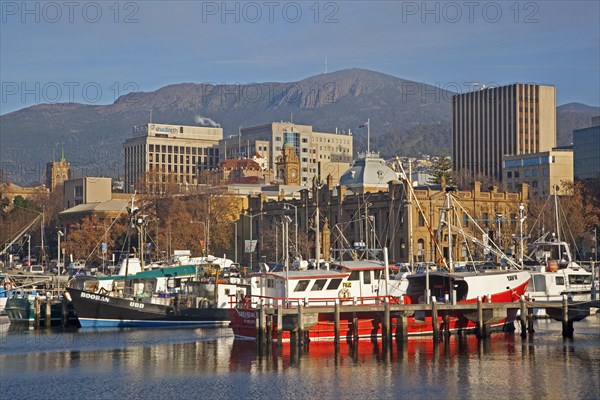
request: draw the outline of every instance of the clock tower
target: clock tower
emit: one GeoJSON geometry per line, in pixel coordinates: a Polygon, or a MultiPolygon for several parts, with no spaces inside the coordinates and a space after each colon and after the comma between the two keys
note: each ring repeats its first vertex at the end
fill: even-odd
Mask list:
{"type": "Polygon", "coordinates": [[[284,185],[300,185],[300,163],[299,158],[295,153],[294,145],[290,142],[286,142],[283,146],[282,151],[277,160],[277,178],[281,180],[284,185]]]}

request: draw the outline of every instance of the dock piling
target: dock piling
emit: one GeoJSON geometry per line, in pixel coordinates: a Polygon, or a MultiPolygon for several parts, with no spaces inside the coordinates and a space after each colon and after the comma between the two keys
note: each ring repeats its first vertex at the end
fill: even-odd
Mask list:
{"type": "Polygon", "coordinates": [[[568,307],[568,299],[566,295],[563,295],[563,299],[562,304],[563,302],[562,310],[563,308],[562,329],[562,333],[563,337],[568,338],[572,338],[574,332],[573,323],[574,322],[569,320],[568,307]]]}
{"type": "Polygon", "coordinates": [[[521,296],[519,301],[520,303],[520,318],[519,316],[521,331],[521,337],[525,338],[527,335],[526,323],[527,315],[527,310],[525,302],[525,297],[521,296]]]}
{"type": "Polygon", "coordinates": [[[390,306],[389,299],[386,297],[384,300],[384,308],[382,324],[382,334],[384,341],[384,343],[389,343],[391,340],[391,332],[390,325],[391,321],[390,314],[390,306]]]}
{"type": "Polygon", "coordinates": [[[45,310],[45,327],[49,328],[50,326],[51,328],[51,298],[48,294],[46,297],[45,310]]]}
{"type": "Polygon", "coordinates": [[[483,334],[483,328],[484,330],[483,323],[483,304],[482,299],[479,295],[477,298],[477,336],[480,338],[484,337],[483,334]]]}
{"type": "Polygon", "coordinates": [[[339,344],[340,338],[340,304],[338,299],[335,299],[334,304],[334,340],[336,344],[339,344]]]}
{"type": "Polygon", "coordinates": [[[439,326],[438,315],[437,304],[436,300],[434,296],[433,295],[431,299],[432,303],[432,313],[431,320],[433,332],[433,336],[434,340],[436,340],[440,337],[439,326]]]}

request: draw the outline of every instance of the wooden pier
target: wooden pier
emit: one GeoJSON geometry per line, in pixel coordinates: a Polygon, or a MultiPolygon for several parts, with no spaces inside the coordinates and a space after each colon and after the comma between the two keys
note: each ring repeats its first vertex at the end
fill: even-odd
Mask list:
{"type": "Polygon", "coordinates": [[[459,313],[476,325],[474,331],[479,339],[488,339],[494,325],[506,320],[502,330],[509,332],[515,332],[514,323],[520,323],[520,333],[523,338],[533,333],[534,309],[544,309],[551,318],[562,322],[562,336],[570,339],[574,332],[573,323],[589,316],[591,307],[600,308],[600,300],[572,303],[565,296],[561,302],[541,302],[529,301],[522,297],[519,302],[501,303],[487,302],[478,297],[477,302],[458,304],[436,302],[433,297],[430,304],[392,304],[386,299],[379,304],[368,305],[338,300],[334,300],[332,305],[312,305],[308,299],[302,301],[294,300],[292,307],[284,307],[281,303],[274,305],[269,303],[256,305],[256,340],[260,347],[275,340],[281,344],[282,332],[288,329],[292,342],[302,345],[309,341],[307,326],[321,314],[333,315],[334,343],[339,344],[341,336],[341,315],[351,315],[348,321],[352,341],[359,340],[357,321],[362,315],[381,315],[381,328],[377,336],[381,336],[384,343],[390,343],[394,337],[398,341],[408,340],[408,318],[419,312],[425,313],[431,317],[431,331],[425,335],[430,335],[435,340],[451,334],[449,321],[450,315],[459,313]],[[297,317],[297,325],[285,328],[284,319],[293,316],[297,317]]]}

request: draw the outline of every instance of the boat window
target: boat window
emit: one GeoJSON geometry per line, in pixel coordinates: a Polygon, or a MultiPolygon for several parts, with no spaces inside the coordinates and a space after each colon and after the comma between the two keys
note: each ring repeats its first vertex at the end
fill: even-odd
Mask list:
{"type": "Polygon", "coordinates": [[[267,287],[269,288],[273,288],[274,286],[274,279],[268,279],[267,282],[267,287]]]}
{"type": "Polygon", "coordinates": [[[374,273],[374,279],[377,280],[380,278],[381,274],[381,270],[375,270],[373,271],[374,273]]]}
{"type": "Polygon", "coordinates": [[[357,281],[361,278],[360,277],[359,275],[360,271],[352,271],[348,278],[349,281],[357,281]]]}
{"type": "Polygon", "coordinates": [[[324,288],[327,281],[327,279],[317,279],[313,285],[311,289],[311,291],[318,291],[323,289],[324,288]]]}
{"type": "Polygon", "coordinates": [[[294,290],[296,292],[305,291],[307,288],[309,284],[310,280],[300,280],[296,286],[294,290]]]}
{"type": "Polygon", "coordinates": [[[340,278],[335,278],[337,279],[332,279],[327,287],[327,290],[337,290],[341,283],[342,279],[340,278]]]}
{"type": "Polygon", "coordinates": [[[371,282],[371,271],[363,271],[363,283],[366,284],[370,284],[371,282]]]}
{"type": "Polygon", "coordinates": [[[566,284],[564,282],[564,277],[560,276],[556,276],[555,279],[556,286],[557,285],[562,285],[566,284]]]}
{"type": "Polygon", "coordinates": [[[591,275],[569,275],[569,284],[590,284],[591,282],[591,275]]]}

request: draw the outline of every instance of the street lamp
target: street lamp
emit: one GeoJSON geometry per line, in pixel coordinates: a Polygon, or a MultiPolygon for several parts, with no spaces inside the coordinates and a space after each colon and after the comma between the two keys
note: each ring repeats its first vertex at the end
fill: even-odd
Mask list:
{"type": "Polygon", "coordinates": [[[57,257],[57,268],[58,272],[57,273],[60,278],[61,272],[61,237],[65,236],[64,235],[62,231],[58,230],[57,233],[58,242],[57,257]]]}
{"type": "Polygon", "coordinates": [[[295,225],[295,248],[296,254],[297,256],[299,252],[298,245],[298,220],[297,209],[298,207],[292,204],[288,203],[283,203],[284,207],[285,210],[289,209],[289,207],[293,207],[295,211],[294,212],[295,217],[294,221],[295,225]]]}
{"type": "Polygon", "coordinates": [[[250,256],[250,271],[252,271],[253,263],[253,255],[255,248],[252,237],[253,235],[253,218],[260,215],[264,214],[264,212],[259,212],[261,213],[251,214],[243,214],[246,215],[250,220],[250,246],[249,250],[250,256]]]}
{"type": "Polygon", "coordinates": [[[502,217],[503,217],[502,213],[498,213],[496,214],[498,233],[498,244],[500,248],[501,250],[502,248],[502,236],[501,229],[502,217]]]}
{"type": "Polygon", "coordinates": [[[520,260],[521,268],[523,268],[524,254],[524,245],[523,240],[524,242],[523,231],[523,223],[527,217],[528,216],[524,216],[524,212],[525,206],[521,203],[519,206],[519,211],[520,233],[520,260]]]}

